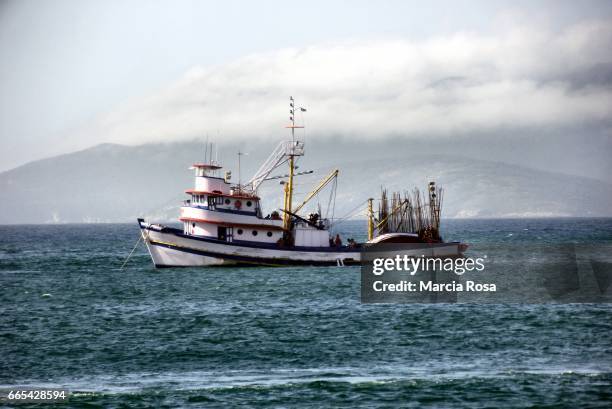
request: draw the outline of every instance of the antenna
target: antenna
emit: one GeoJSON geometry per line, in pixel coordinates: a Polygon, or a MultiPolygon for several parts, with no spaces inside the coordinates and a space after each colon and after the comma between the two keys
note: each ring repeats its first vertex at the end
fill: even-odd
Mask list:
{"type": "Polygon", "coordinates": [[[295,128],[304,128],[304,126],[295,126],[295,114],[297,109],[300,114],[307,111],[304,107],[298,106],[295,105],[294,97],[290,96],[289,99],[290,100],[289,107],[289,111],[290,115],[289,117],[291,124],[285,128],[291,128],[292,143],[290,152],[293,153],[296,145],[295,138],[295,128]]]}
{"type": "Polygon", "coordinates": [[[238,156],[238,187],[240,191],[241,189],[241,156],[244,155],[248,155],[248,153],[241,152],[240,149],[237,154],[238,156]]]}
{"type": "Polygon", "coordinates": [[[204,163],[207,163],[208,159],[207,160],[208,156],[208,132],[206,135],[205,150],[205,154],[204,163]]]}
{"type": "MultiPolygon", "coordinates": [[[[218,144],[217,142],[216,149],[216,153],[215,155],[216,159],[216,164],[219,165],[219,157],[218,144]]],[[[220,132],[218,128],[217,131],[217,140],[220,140],[220,132]]]]}
{"type": "Polygon", "coordinates": [[[295,119],[294,110],[294,99],[291,95],[290,98],[290,102],[289,107],[290,105],[290,111],[289,109],[290,116],[289,118],[291,122],[291,128],[292,138],[292,142],[294,142],[295,119]]]}

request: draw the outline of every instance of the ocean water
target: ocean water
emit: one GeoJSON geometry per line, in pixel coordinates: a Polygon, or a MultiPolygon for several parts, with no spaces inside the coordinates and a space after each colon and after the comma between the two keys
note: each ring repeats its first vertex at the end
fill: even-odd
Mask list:
{"type": "MultiPolygon", "coordinates": [[[[86,225],[0,226],[0,389],[65,387],[73,393],[62,407],[231,407],[243,404],[252,407],[420,407],[612,407],[612,306],[608,304],[403,304],[361,305],[359,267],[289,268],[212,268],[154,269],[144,247],[139,247],[122,272],[120,267],[139,236],[136,224],[129,225],[86,225]]],[[[450,220],[443,222],[446,240],[461,240],[476,245],[490,242],[585,243],[612,243],[612,219],[532,219],[524,220],[450,220]]],[[[362,239],[366,224],[351,221],[342,227],[344,235],[362,239]]]]}

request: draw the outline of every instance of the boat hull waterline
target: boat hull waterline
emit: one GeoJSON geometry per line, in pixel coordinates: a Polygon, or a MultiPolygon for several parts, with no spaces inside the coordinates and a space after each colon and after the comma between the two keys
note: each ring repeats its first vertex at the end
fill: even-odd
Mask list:
{"type": "MultiPolygon", "coordinates": [[[[259,245],[252,243],[228,242],[215,239],[185,235],[181,230],[156,224],[149,224],[142,219],[138,219],[142,236],[155,266],[159,268],[164,267],[187,267],[233,265],[283,266],[300,265],[342,266],[359,264],[361,260],[361,252],[359,248],[341,247],[318,247],[314,248],[302,247],[285,248],[268,245],[259,245]]],[[[430,248],[425,256],[444,257],[457,257],[460,253],[460,243],[436,243],[430,248]]],[[[423,256],[422,245],[414,250],[414,257],[423,256]]]]}

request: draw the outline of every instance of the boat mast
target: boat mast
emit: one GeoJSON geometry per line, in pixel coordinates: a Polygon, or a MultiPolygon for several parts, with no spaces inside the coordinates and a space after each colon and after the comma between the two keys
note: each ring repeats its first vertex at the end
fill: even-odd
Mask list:
{"type": "Polygon", "coordinates": [[[241,191],[241,156],[245,154],[239,150],[237,154],[238,156],[238,189],[240,193],[241,191]]]}
{"type": "MultiPolygon", "coordinates": [[[[289,175],[288,180],[285,186],[284,211],[283,223],[285,231],[289,231],[291,226],[292,199],[293,191],[293,182],[295,166],[296,147],[295,134],[295,128],[305,128],[302,126],[295,126],[295,106],[293,97],[291,95],[290,100],[290,118],[291,124],[287,127],[291,129],[291,144],[287,153],[289,157],[289,175]]],[[[299,107],[298,109],[305,111],[304,108],[299,107]]]]}
{"type": "Polygon", "coordinates": [[[374,237],[374,225],[373,202],[373,198],[369,198],[367,202],[368,202],[368,241],[371,241],[374,237]]]}
{"type": "Polygon", "coordinates": [[[284,216],[284,229],[289,232],[291,216],[290,213],[292,209],[293,180],[294,174],[294,158],[293,151],[295,140],[295,125],[294,104],[294,100],[292,96],[290,96],[290,116],[291,126],[290,124],[292,140],[291,141],[291,145],[289,151],[289,176],[287,184],[285,185],[284,216]]]}

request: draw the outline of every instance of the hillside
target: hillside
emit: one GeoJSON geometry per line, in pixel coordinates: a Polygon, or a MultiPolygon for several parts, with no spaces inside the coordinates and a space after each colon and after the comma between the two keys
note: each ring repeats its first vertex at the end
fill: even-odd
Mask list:
{"type": "MultiPolygon", "coordinates": [[[[337,155],[342,151],[312,146],[299,170],[315,169],[315,175],[298,178],[297,192],[303,194],[335,165],[341,169],[336,202],[336,216],[342,216],[369,197],[378,195],[381,184],[393,189],[409,190],[416,186],[423,188],[432,178],[445,188],[444,217],[534,217],[557,216],[612,216],[612,185],[592,179],[534,170],[528,168],[478,159],[457,158],[445,155],[420,155],[413,157],[399,153],[395,156],[388,152],[377,159],[360,156],[358,152],[368,153],[368,149],[359,150],[352,146],[352,155],[337,155]]],[[[104,144],[85,150],[34,162],[0,174],[0,224],[72,222],[129,222],[142,215],[164,220],[176,218],[179,201],[187,197],[181,193],[193,183],[189,165],[203,157],[203,146],[195,141],[169,144],[151,144],[131,147],[119,145],[104,144]]],[[[247,179],[274,146],[272,142],[253,149],[242,159],[243,180],[247,179]]],[[[280,204],[281,188],[276,180],[260,191],[267,211],[280,204]]],[[[233,170],[234,180],[238,178],[234,154],[239,147],[226,146],[223,150],[224,164],[233,170]]],[[[322,194],[321,203],[327,204],[327,194],[322,194]]]]}

